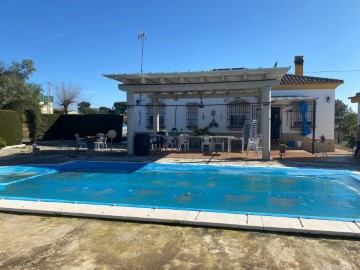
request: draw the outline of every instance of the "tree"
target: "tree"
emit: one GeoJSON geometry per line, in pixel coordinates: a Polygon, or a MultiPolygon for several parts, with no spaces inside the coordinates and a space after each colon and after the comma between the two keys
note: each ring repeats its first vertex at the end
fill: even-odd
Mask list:
{"type": "Polygon", "coordinates": [[[339,127],[341,123],[341,121],[347,113],[351,111],[351,109],[349,109],[348,105],[347,105],[342,101],[340,99],[336,99],[335,102],[335,126],[339,127]]]}
{"type": "Polygon", "coordinates": [[[2,62],[0,62],[0,109],[17,111],[24,117],[29,128],[31,139],[36,139],[40,132],[41,120],[41,110],[39,102],[42,89],[40,85],[29,83],[28,81],[30,77],[36,70],[32,60],[26,59],[20,63],[16,62],[12,62],[11,66],[7,66],[2,62]]]}
{"type": "Polygon", "coordinates": [[[127,111],[127,102],[123,102],[125,101],[121,102],[115,102],[113,106],[113,110],[114,110],[116,114],[121,114],[126,115],[127,111]]]}
{"type": "Polygon", "coordinates": [[[81,87],[71,82],[67,84],[63,81],[56,85],[55,84],[55,89],[54,94],[56,98],[58,105],[62,106],[64,114],[68,114],[68,110],[70,105],[76,104],[78,99],[79,99],[81,91],[81,87]]]}
{"type": "Polygon", "coordinates": [[[112,110],[110,108],[106,107],[99,107],[99,114],[107,114],[112,110]]]}
{"type": "Polygon", "coordinates": [[[335,101],[335,127],[338,131],[338,142],[340,142],[340,138],[339,133],[346,134],[350,135],[351,138],[353,133],[356,127],[357,123],[357,117],[356,113],[353,112],[351,108],[342,101],[338,99],[336,100],[335,101]]]}
{"type": "Polygon", "coordinates": [[[78,112],[81,113],[85,114],[89,111],[88,110],[91,106],[92,105],[88,102],[85,101],[78,103],[78,112]]]}

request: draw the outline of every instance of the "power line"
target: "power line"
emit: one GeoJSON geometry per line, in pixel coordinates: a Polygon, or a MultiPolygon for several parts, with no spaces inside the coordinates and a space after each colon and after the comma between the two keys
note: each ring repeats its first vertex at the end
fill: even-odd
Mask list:
{"type": "Polygon", "coordinates": [[[317,71],[303,72],[306,73],[335,73],[350,72],[360,72],[360,70],[356,70],[356,69],[354,70],[334,70],[330,71],[332,70],[326,71],[317,71]]]}

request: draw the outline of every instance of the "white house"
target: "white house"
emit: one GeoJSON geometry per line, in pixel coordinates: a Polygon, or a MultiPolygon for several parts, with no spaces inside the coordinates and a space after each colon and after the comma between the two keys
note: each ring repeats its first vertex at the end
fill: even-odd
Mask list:
{"type": "Polygon", "coordinates": [[[41,113],[44,114],[53,114],[54,106],[53,107],[54,101],[54,97],[49,95],[41,95],[39,103],[41,107],[41,113]]]}
{"type": "Polygon", "coordinates": [[[224,135],[240,135],[245,119],[259,119],[263,143],[262,158],[266,160],[270,159],[271,140],[271,120],[276,113],[281,120],[280,138],[282,142],[301,141],[301,146],[309,151],[313,150],[313,140],[319,140],[321,135],[325,136],[327,150],[334,150],[334,128],[335,88],[344,82],[341,80],[303,76],[303,56],[295,56],[295,75],[285,73],[291,68],[283,67],[248,69],[244,68],[236,69],[219,69],[197,72],[130,74],[109,74],[104,76],[121,82],[119,89],[127,92],[128,112],[128,154],[133,154],[133,134],[147,132],[152,133],[161,130],[169,131],[174,128],[183,133],[191,133],[197,128],[203,128],[213,121],[218,122],[218,127],[210,129],[214,133],[224,135]],[[307,105],[306,124],[311,133],[306,136],[302,135],[303,118],[299,104],[304,101],[307,105]]]}

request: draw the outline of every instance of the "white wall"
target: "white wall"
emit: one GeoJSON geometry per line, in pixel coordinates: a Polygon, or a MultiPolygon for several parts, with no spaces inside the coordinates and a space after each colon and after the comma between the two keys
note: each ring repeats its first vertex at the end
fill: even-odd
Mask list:
{"type": "MultiPolygon", "coordinates": [[[[316,139],[319,139],[321,135],[324,135],[327,140],[334,140],[335,94],[335,90],[331,89],[320,89],[318,90],[272,90],[272,96],[307,96],[316,98],[317,103],[316,112],[316,139]],[[327,97],[330,96],[330,103],[327,103],[327,97]]],[[[211,131],[218,134],[226,134],[240,132],[235,130],[229,130],[227,127],[227,110],[226,105],[219,106],[214,104],[222,104],[226,103],[223,98],[219,98],[215,99],[202,99],[205,105],[213,104],[215,106],[206,106],[198,109],[198,127],[202,128],[208,125],[212,120],[211,111],[216,110],[215,120],[219,124],[219,128],[213,128],[211,131]]],[[[175,126],[179,132],[193,132],[186,128],[186,103],[199,103],[200,99],[181,99],[177,101],[169,100],[162,101],[168,105],[177,105],[176,120],[175,119],[175,114],[176,106],[167,106],[165,115],[166,119],[165,125],[168,132],[175,126]]],[[[134,132],[152,132],[146,128],[146,106],[135,106],[134,110],[135,116],[135,121],[134,132]]],[[[290,124],[286,124],[286,111],[292,107],[287,107],[282,109],[282,133],[290,133],[290,124]]],[[[146,95],[142,95],[142,101],[141,105],[145,105],[152,102],[146,95]]],[[[287,105],[291,102],[288,101],[274,104],[272,106],[287,105]]],[[[255,104],[257,102],[256,98],[250,98],[248,101],[255,104]]],[[[294,133],[300,133],[300,131],[291,131],[294,133]]],[[[312,133],[307,137],[312,138],[312,133]]],[[[139,96],[135,95],[135,101],[139,96]]]]}
{"type": "MultiPolygon", "coordinates": [[[[316,109],[316,122],[315,139],[319,139],[321,135],[324,135],[327,140],[334,140],[334,132],[335,110],[335,90],[331,89],[321,89],[317,90],[272,90],[272,96],[283,96],[287,95],[292,96],[305,96],[317,98],[316,99],[317,104],[316,109]],[[327,99],[328,95],[330,98],[330,103],[327,103],[327,99]]],[[[290,133],[290,124],[288,125],[286,124],[287,110],[291,109],[291,106],[282,109],[282,128],[284,133],[290,133]]],[[[313,134],[309,134],[307,137],[311,139],[313,134]]],[[[294,133],[298,133],[300,132],[292,131],[294,133]]],[[[276,107],[276,104],[272,105],[276,107]]]]}

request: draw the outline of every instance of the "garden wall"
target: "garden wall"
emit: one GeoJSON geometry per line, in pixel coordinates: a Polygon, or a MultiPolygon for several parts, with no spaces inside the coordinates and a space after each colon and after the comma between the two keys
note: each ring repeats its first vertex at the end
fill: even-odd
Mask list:
{"type": "Polygon", "coordinates": [[[122,133],[123,117],[122,115],[106,114],[88,114],[84,115],[43,115],[44,125],[45,125],[44,130],[43,140],[75,140],[75,133],[79,133],[80,137],[89,136],[94,136],[98,133],[102,133],[106,134],[110,130],[114,130],[117,132],[117,136],[114,140],[114,142],[120,142],[122,133]]]}

